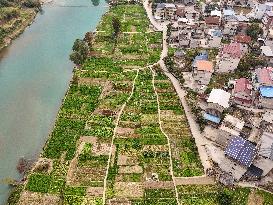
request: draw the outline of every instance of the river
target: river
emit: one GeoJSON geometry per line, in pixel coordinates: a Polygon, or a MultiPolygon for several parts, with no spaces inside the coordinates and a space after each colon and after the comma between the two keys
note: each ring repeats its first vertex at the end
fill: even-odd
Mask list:
{"type": "MultiPolygon", "coordinates": [[[[83,38],[85,32],[94,30],[101,17],[107,9],[107,4],[102,0],[98,6],[94,7],[91,0],[56,0],[43,6],[43,12],[39,13],[36,18],[34,23],[29,27],[25,31],[20,37],[13,41],[12,45],[5,49],[0,54],[0,179],[11,178],[19,179],[20,177],[16,169],[18,159],[23,156],[27,158],[37,158],[54,124],[56,116],[72,76],[73,65],[69,60],[69,54],[75,38],[83,38]]],[[[0,204],[5,204],[10,190],[8,186],[2,183],[0,186],[0,204]]]]}

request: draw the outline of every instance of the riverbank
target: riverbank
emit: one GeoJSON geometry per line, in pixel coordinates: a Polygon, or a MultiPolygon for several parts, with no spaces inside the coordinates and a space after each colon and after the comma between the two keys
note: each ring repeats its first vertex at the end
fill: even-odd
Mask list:
{"type": "MultiPolygon", "coordinates": [[[[10,45],[14,39],[15,39],[21,34],[25,31],[25,29],[33,23],[36,16],[40,9],[36,8],[24,8],[26,7],[20,8],[19,4],[13,6],[7,7],[3,7],[1,8],[4,16],[5,11],[6,13],[7,19],[0,19],[1,31],[0,29],[1,34],[0,45],[0,51],[4,48],[10,45]]],[[[40,0],[41,6],[48,3],[52,2],[54,0],[40,0]]]]}
{"type": "Polygon", "coordinates": [[[3,42],[4,43],[0,44],[0,53],[2,49],[10,45],[14,39],[18,37],[19,35],[23,33],[26,28],[32,24],[37,14],[37,11],[31,10],[29,13],[29,14],[28,18],[24,20],[24,21],[20,23],[18,27],[17,27],[10,33],[6,36],[4,37],[3,42]]]}
{"type": "MultiPolygon", "coordinates": [[[[68,88],[69,82],[72,77],[72,72],[73,66],[68,57],[75,38],[83,38],[85,32],[94,30],[101,17],[107,10],[105,1],[101,2],[99,6],[95,7],[91,7],[92,3],[90,0],[66,0],[62,2],[63,7],[59,6],[59,2],[54,2],[43,6],[43,13],[36,16],[35,23],[28,27],[22,35],[17,39],[6,49],[1,52],[1,58],[0,65],[1,71],[0,82],[0,92],[1,96],[0,103],[0,110],[2,114],[0,117],[0,165],[0,181],[11,178],[19,181],[21,177],[16,169],[16,165],[21,157],[28,159],[37,159],[42,149],[49,134],[52,130],[63,97],[68,88]],[[16,123],[16,129],[13,128],[16,123]]],[[[4,204],[7,200],[11,187],[6,184],[1,184],[0,189],[0,205],[4,204]]]]}

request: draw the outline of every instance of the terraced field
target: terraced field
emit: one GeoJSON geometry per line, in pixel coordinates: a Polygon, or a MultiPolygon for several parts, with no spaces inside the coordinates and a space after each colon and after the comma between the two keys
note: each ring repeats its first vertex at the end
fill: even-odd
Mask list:
{"type": "MultiPolygon", "coordinates": [[[[183,204],[202,204],[206,199],[207,193],[213,198],[206,204],[218,204],[216,200],[218,188],[213,186],[212,193],[208,191],[206,186],[202,188],[187,186],[176,186],[176,177],[187,177],[204,175],[203,170],[194,141],[189,128],[183,109],[175,92],[170,82],[155,65],[160,58],[162,34],[151,31],[148,26],[149,22],[141,5],[120,5],[110,9],[103,18],[98,28],[93,47],[96,57],[92,57],[79,68],[75,70],[73,80],[65,98],[52,133],[39,160],[29,175],[24,185],[18,186],[10,199],[10,204],[22,204],[81,205],[86,204],[97,205],[106,204],[119,205],[153,205],[166,204],[170,205],[183,204]],[[122,23],[122,32],[115,43],[112,38],[111,19],[114,15],[119,17],[122,23]]],[[[228,192],[236,196],[236,190],[228,192]]]]}

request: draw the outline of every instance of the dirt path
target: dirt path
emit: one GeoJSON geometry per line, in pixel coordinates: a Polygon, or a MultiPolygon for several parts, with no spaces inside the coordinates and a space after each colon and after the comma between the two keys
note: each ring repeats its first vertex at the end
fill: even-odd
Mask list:
{"type": "Polygon", "coordinates": [[[176,200],[178,205],[180,205],[179,197],[177,188],[175,179],[174,178],[173,167],[172,154],[171,149],[170,140],[169,136],[165,133],[162,127],[161,114],[159,98],[158,94],[156,90],[155,83],[155,72],[150,68],[151,71],[153,75],[152,82],[154,91],[156,95],[158,111],[158,119],[160,127],[161,132],[164,134],[167,139],[168,144],[168,149],[170,160],[170,173],[172,177],[174,187],[176,195],[176,200]]]}
{"type": "Polygon", "coordinates": [[[186,93],[184,89],[183,90],[179,82],[167,69],[165,64],[163,60],[168,54],[167,33],[167,24],[160,24],[156,22],[153,16],[152,12],[151,5],[149,5],[148,0],[145,0],[143,3],[144,7],[149,18],[154,27],[163,32],[163,41],[162,43],[163,47],[162,49],[160,61],[158,62],[164,72],[164,73],[171,81],[179,97],[183,107],[190,126],[191,132],[193,136],[195,139],[195,141],[201,161],[205,171],[209,168],[211,168],[211,164],[210,164],[208,155],[205,149],[205,144],[209,144],[210,142],[201,135],[199,127],[194,118],[188,105],[187,104],[185,97],[186,93]]]}
{"type": "Polygon", "coordinates": [[[118,114],[117,120],[116,121],[114,130],[112,138],[110,150],[107,166],[106,172],[104,180],[103,195],[103,204],[107,203],[106,202],[106,196],[107,182],[107,178],[109,171],[111,163],[111,158],[113,153],[112,153],[114,149],[114,140],[116,136],[116,131],[117,133],[118,126],[120,119],[121,116],[126,105],[129,101],[133,95],[135,87],[136,80],[138,76],[139,72],[139,70],[137,70],[137,73],[134,79],[133,84],[132,90],[130,95],[126,101],[122,106],[118,114]]]}

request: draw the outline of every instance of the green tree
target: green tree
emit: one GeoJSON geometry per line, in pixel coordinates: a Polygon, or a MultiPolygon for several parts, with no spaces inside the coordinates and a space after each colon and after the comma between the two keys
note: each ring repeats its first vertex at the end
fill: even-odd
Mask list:
{"type": "Polygon", "coordinates": [[[88,32],[85,34],[84,41],[88,44],[90,51],[92,48],[94,38],[94,36],[92,32],[88,32]]]}
{"type": "Polygon", "coordinates": [[[100,4],[100,0],[91,0],[91,1],[93,5],[94,6],[98,6],[100,4]]]}
{"type": "Polygon", "coordinates": [[[249,71],[250,69],[260,65],[263,66],[267,65],[266,64],[265,62],[266,62],[262,57],[256,56],[251,53],[248,53],[250,54],[246,54],[243,58],[241,58],[237,68],[240,71],[249,71]]]}
{"type": "Polygon", "coordinates": [[[72,49],[73,51],[71,55],[70,56],[70,60],[74,62],[75,64],[79,65],[83,63],[87,58],[89,54],[89,48],[86,42],[82,40],[78,39],[75,40],[77,41],[75,41],[72,49]]]}
{"type": "Polygon", "coordinates": [[[113,17],[112,20],[113,33],[112,35],[114,42],[113,52],[112,50],[113,54],[114,53],[117,43],[119,35],[121,31],[121,23],[119,19],[117,17],[113,17]]]}
{"type": "Polygon", "coordinates": [[[252,40],[257,40],[258,36],[263,34],[263,32],[262,27],[261,29],[258,23],[252,23],[246,30],[246,34],[252,38],[252,40]]]}
{"type": "Polygon", "coordinates": [[[23,5],[29,8],[36,8],[40,10],[41,10],[41,6],[42,8],[41,3],[39,0],[27,0],[25,1],[24,1],[23,5]]]}
{"type": "Polygon", "coordinates": [[[229,195],[225,192],[222,191],[218,194],[217,198],[217,202],[218,200],[219,205],[231,205],[232,203],[232,196],[229,195]]]}
{"type": "Polygon", "coordinates": [[[113,17],[112,21],[113,33],[113,37],[116,41],[118,37],[121,30],[121,25],[120,21],[117,17],[113,17]]]}

